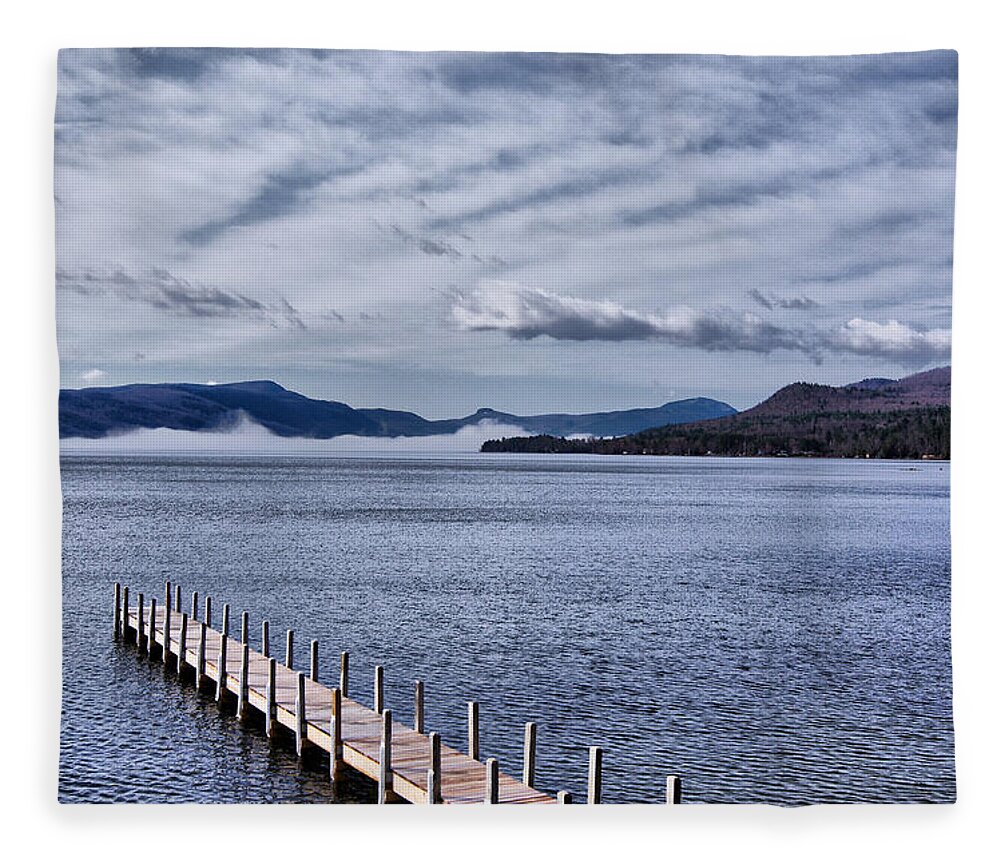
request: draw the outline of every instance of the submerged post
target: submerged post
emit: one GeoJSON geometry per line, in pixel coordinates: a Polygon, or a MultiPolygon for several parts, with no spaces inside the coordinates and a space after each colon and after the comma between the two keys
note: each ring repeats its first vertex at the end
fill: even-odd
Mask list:
{"type": "Polygon", "coordinates": [[[285,664],[289,669],[293,668],[293,657],[294,635],[294,630],[288,629],[286,636],[286,657],[285,664]]]}
{"type": "Polygon", "coordinates": [[[414,731],[422,734],[424,731],[424,686],[422,681],[418,680],[415,684],[414,724],[414,731]]]}
{"type": "Polygon", "coordinates": [[[382,714],[382,722],[379,754],[378,803],[383,804],[387,803],[393,786],[392,779],[391,747],[392,741],[392,715],[390,710],[384,710],[382,714]]]}
{"type": "Polygon", "coordinates": [[[203,623],[199,625],[199,637],[196,664],[196,677],[195,681],[196,685],[196,689],[201,690],[203,683],[203,679],[205,675],[207,625],[203,623]]]}
{"type": "Polygon", "coordinates": [[[439,732],[431,732],[429,736],[429,752],[430,766],[428,770],[428,796],[427,803],[432,804],[438,804],[442,802],[441,789],[441,740],[439,732]]]}
{"type": "Polygon", "coordinates": [[[248,715],[249,673],[249,645],[245,638],[241,644],[241,662],[239,684],[239,691],[237,707],[237,716],[239,720],[245,721],[248,715]]]}
{"type": "Polygon", "coordinates": [[[263,619],[261,627],[262,653],[263,657],[270,657],[269,642],[269,622],[263,619]]]}
{"type": "Polygon", "coordinates": [[[266,687],[265,733],[268,738],[273,738],[274,734],[274,726],[276,714],[276,660],[272,657],[268,657],[268,673],[266,687]]]}
{"type": "Polygon", "coordinates": [[[588,804],[601,804],[603,749],[593,745],[590,749],[588,784],[588,804]]]}
{"type": "Polygon", "coordinates": [[[340,687],[342,696],[349,697],[348,687],[349,675],[349,653],[345,650],[341,655],[340,682],[340,687]]]}
{"type": "Polygon", "coordinates": [[[311,681],[318,682],[318,640],[313,639],[310,644],[310,671],[309,676],[311,681]]]}
{"type": "Polygon", "coordinates": [[[187,634],[188,630],[188,614],[182,613],[180,625],[179,644],[176,666],[177,675],[180,675],[183,667],[186,662],[187,634]]]}
{"type": "Polygon", "coordinates": [[[144,632],[144,595],[139,593],[137,601],[137,645],[140,652],[148,652],[148,644],[144,632]]]}
{"type": "Polygon", "coordinates": [[[666,804],[681,804],[681,777],[672,775],[667,777],[666,782],[666,804]]]}
{"type": "Polygon", "coordinates": [[[479,702],[472,701],[468,703],[468,755],[472,758],[478,760],[480,756],[479,749],[479,702]]]}
{"type": "Polygon", "coordinates": [[[499,803],[499,769],[497,759],[490,757],[486,763],[486,785],[484,795],[484,803],[492,805],[499,803]]]}
{"type": "Polygon", "coordinates": [[[295,716],[295,731],[296,749],[297,755],[302,756],[307,730],[306,719],[305,682],[305,675],[301,672],[296,672],[296,679],[295,716]]]}
{"type": "Polygon", "coordinates": [[[114,609],[113,618],[114,622],[113,633],[114,640],[118,641],[121,637],[121,586],[119,582],[114,582],[114,609]]]}
{"type": "Polygon", "coordinates": [[[334,688],[332,692],[330,736],[331,747],[329,760],[331,780],[336,781],[342,777],[344,769],[343,761],[342,722],[342,707],[341,692],[340,688],[334,688]]]}
{"type": "Polygon", "coordinates": [[[377,714],[384,712],[384,684],[383,686],[384,676],[383,667],[377,664],[375,667],[374,681],[373,708],[377,714]]]}
{"type": "Polygon", "coordinates": [[[523,775],[522,780],[525,785],[529,787],[533,787],[535,778],[535,768],[537,737],[537,724],[533,722],[525,723],[524,748],[523,775]]]}
{"type": "Polygon", "coordinates": [[[191,608],[191,618],[194,622],[198,620],[198,614],[199,594],[196,590],[192,593],[191,608]]]}

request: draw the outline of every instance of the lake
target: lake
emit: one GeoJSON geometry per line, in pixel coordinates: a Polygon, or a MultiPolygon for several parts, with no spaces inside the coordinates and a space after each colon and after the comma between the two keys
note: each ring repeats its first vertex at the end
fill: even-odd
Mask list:
{"type": "Polygon", "coordinates": [[[956,799],[951,695],[949,464],[936,462],[424,454],[376,457],[64,456],[62,460],[64,677],[59,797],[64,802],[357,802],[372,798],[365,780],[352,780],[335,798],[319,760],[298,761],[287,741],[272,746],[257,727],[243,729],[232,714],[111,637],[112,587],[116,580],[161,599],[165,579],[182,585],[186,605],[193,589],[251,615],[251,643],[259,648],[259,622],[269,618],[274,649],[283,652],[284,629],[294,626],[301,660],[311,637],[320,640],[320,679],[335,683],[340,650],[351,651],[352,697],[371,705],[374,664],[385,666],[386,702],[400,722],[412,720],[413,681],[425,681],[427,727],[464,749],[466,701],[480,701],[483,757],[496,756],[505,771],[519,775],[524,722],[538,722],[538,787],[585,797],[588,745],[603,746],[605,802],[662,802],[666,775],[682,776],[686,803],[950,802],[956,799]]]}

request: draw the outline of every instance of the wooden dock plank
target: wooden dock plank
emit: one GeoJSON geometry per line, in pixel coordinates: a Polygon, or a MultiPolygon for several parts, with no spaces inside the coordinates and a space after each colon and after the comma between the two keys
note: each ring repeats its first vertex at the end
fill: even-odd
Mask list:
{"type": "MultiPolygon", "coordinates": [[[[394,793],[413,803],[427,803],[427,770],[431,765],[430,736],[393,721],[391,752],[394,793]]],[[[378,779],[382,719],[379,713],[343,695],[341,702],[341,728],[344,762],[374,780],[378,779]]],[[[486,765],[457,749],[441,744],[441,799],[446,804],[483,804],[486,790],[486,765]]],[[[307,677],[304,684],[305,698],[306,740],[329,753],[331,744],[330,725],[332,706],[332,689],[307,677]]],[[[277,662],[275,669],[275,720],[294,732],[296,724],[297,671],[277,662]]],[[[263,713],[267,705],[268,657],[249,647],[247,671],[247,705],[263,713]]],[[[502,772],[499,776],[499,803],[557,803],[556,798],[526,785],[502,772]]],[[[181,613],[171,609],[169,642],[163,641],[167,615],[165,606],[156,605],[151,641],[164,648],[165,655],[180,655],[181,613]]],[[[229,636],[226,651],[225,689],[235,696],[239,694],[242,657],[242,644],[237,637],[229,636]]],[[[205,627],[205,677],[218,683],[223,634],[211,627],[205,627]]],[[[198,645],[203,622],[188,618],[184,665],[194,666],[198,658],[198,645]]],[[[123,631],[135,631],[138,627],[137,607],[130,607],[122,616],[123,631]]],[[[147,608],[142,622],[148,624],[149,612],[147,608]]]]}

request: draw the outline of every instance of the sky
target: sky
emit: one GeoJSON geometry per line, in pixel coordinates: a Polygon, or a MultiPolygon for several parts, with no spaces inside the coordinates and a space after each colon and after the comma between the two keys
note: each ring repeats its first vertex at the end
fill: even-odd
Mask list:
{"type": "Polygon", "coordinates": [[[703,395],[746,409],[795,380],[841,384],[871,376],[897,377],[950,362],[952,236],[957,104],[957,55],[947,51],[864,56],[767,58],[708,56],[196,49],[62,50],[55,120],[55,176],[57,317],[62,387],[172,381],[207,382],[270,379],[315,398],[412,410],[430,418],[462,416],[484,406],[519,414],[635,408],[703,395]]]}

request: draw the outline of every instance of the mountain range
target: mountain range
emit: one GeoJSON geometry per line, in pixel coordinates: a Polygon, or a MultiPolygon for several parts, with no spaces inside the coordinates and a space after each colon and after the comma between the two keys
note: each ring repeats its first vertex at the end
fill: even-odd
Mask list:
{"type": "Polygon", "coordinates": [[[485,422],[523,428],[527,433],[562,435],[623,436],[651,428],[697,421],[735,414],[737,410],[722,402],[706,398],[679,400],[654,408],[582,414],[559,413],[523,416],[483,408],[463,418],[428,420],[413,412],[376,408],[355,409],[345,403],[313,399],[287,389],[272,381],[252,381],[227,384],[206,385],[183,383],[141,384],[61,390],[59,400],[60,438],[101,438],[140,429],[165,428],[190,431],[220,431],[235,427],[245,416],[281,437],[324,439],[345,435],[372,437],[415,437],[448,434],[485,422]]]}
{"type": "Polygon", "coordinates": [[[672,427],[653,428],[612,439],[574,440],[545,435],[490,440],[481,447],[486,452],[635,454],[864,457],[903,459],[927,458],[944,459],[950,458],[950,417],[951,367],[943,367],[895,380],[874,377],[840,387],[803,383],[787,385],[755,407],[729,416],[672,427]]]}

